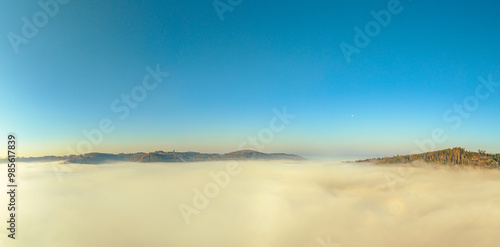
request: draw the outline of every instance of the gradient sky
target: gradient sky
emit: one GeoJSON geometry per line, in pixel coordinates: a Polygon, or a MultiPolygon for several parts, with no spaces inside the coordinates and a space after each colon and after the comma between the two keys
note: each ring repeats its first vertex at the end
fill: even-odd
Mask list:
{"type": "MultiPolygon", "coordinates": [[[[476,93],[480,76],[500,81],[499,1],[399,1],[403,12],[391,16],[391,20],[348,64],[339,45],[344,42],[354,45],[355,27],[361,28],[374,19],[369,12],[387,9],[388,1],[244,1],[220,20],[211,0],[179,1],[73,1],[64,5],[60,4],[59,9],[27,44],[20,44],[16,54],[9,38],[9,32],[22,36],[23,16],[31,20],[41,8],[36,1],[1,1],[0,8],[0,91],[1,132],[5,137],[10,131],[18,134],[20,156],[69,155],[68,146],[76,149],[79,142],[86,139],[81,130],[98,128],[101,119],[107,118],[114,122],[115,131],[103,135],[103,143],[93,146],[93,151],[108,152],[128,152],[166,150],[213,152],[228,152],[238,149],[241,142],[267,128],[274,116],[273,109],[286,109],[297,117],[260,150],[266,152],[286,152],[312,156],[364,156],[404,154],[417,150],[416,140],[429,139],[434,128],[441,128],[447,137],[446,141],[436,145],[436,149],[458,146],[473,150],[482,149],[492,153],[500,153],[500,86],[478,105],[457,129],[452,128],[455,122],[445,121],[442,114],[476,93]],[[140,85],[148,66],[154,68],[157,64],[171,74],[156,89],[149,91],[147,97],[124,119],[110,108],[113,101],[140,85]]],[[[6,150],[5,141],[1,141],[0,149],[6,150]]]]}

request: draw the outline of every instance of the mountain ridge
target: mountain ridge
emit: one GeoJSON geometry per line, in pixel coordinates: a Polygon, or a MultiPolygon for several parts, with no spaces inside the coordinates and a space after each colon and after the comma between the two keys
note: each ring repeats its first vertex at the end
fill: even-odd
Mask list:
{"type": "Polygon", "coordinates": [[[391,157],[375,158],[354,161],[360,163],[370,162],[376,164],[404,164],[411,163],[415,161],[423,161],[427,163],[438,163],[446,165],[457,166],[482,167],[487,168],[500,168],[500,154],[489,154],[482,150],[476,152],[468,151],[460,147],[446,149],[417,154],[405,155],[399,155],[391,157]]]}
{"type": "Polygon", "coordinates": [[[98,164],[117,161],[128,162],[153,163],[154,162],[191,162],[208,161],[231,160],[305,160],[305,158],[294,154],[278,153],[265,153],[252,150],[240,150],[228,153],[221,154],[215,153],[203,153],[190,151],[182,152],[171,151],[167,152],[161,150],[147,153],[142,152],[134,153],[121,153],[117,154],[93,152],[79,155],[58,156],[26,157],[17,158],[17,161],[26,162],[37,162],[64,161],[65,163],[84,164],[98,164]]]}

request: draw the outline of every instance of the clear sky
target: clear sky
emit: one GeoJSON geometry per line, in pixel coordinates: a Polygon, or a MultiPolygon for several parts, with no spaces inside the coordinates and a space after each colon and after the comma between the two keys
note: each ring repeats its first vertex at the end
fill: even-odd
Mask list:
{"type": "MultiPolygon", "coordinates": [[[[253,1],[221,0],[215,9],[212,0],[90,1],[70,1],[65,3],[43,0],[47,10],[35,1],[1,1],[0,6],[0,79],[1,114],[0,133],[5,136],[0,148],[6,150],[6,134],[12,132],[17,133],[20,156],[67,155],[83,141],[89,141],[82,131],[96,129],[103,119],[109,119],[114,130],[102,134],[102,142],[92,146],[92,152],[128,152],[166,150],[213,152],[228,152],[241,148],[252,148],[251,144],[239,145],[250,137],[256,137],[261,151],[294,153],[310,156],[363,156],[405,154],[419,149],[417,142],[431,138],[434,130],[440,127],[447,140],[437,142],[436,149],[458,146],[473,150],[484,149],[488,152],[500,153],[500,87],[485,88],[477,77],[500,81],[499,1],[423,1],[417,0],[385,1],[253,1]],[[369,44],[349,56],[349,63],[340,46],[344,42],[355,48],[356,26],[363,30],[375,21],[372,10],[376,12],[392,10],[390,20],[372,31],[369,44]],[[157,65],[169,74],[133,109],[120,98],[134,91],[139,98],[143,78],[148,75],[147,66],[155,70],[157,65]],[[269,131],[276,109],[282,111],[295,115],[283,129],[269,131]],[[454,108],[454,104],[463,105],[465,101],[468,106],[461,115],[454,108]],[[115,107],[128,107],[129,115],[111,108],[115,101],[115,107]],[[478,88],[481,100],[475,95],[478,88]]],[[[280,128],[282,122],[272,122],[280,128]]],[[[155,84],[154,77],[147,85],[155,84]]]]}

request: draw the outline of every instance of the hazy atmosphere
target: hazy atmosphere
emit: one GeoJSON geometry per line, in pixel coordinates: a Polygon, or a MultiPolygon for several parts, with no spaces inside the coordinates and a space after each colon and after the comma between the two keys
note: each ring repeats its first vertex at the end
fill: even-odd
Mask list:
{"type": "MultiPolygon", "coordinates": [[[[406,168],[343,164],[338,162],[241,162],[219,162],[164,164],[117,163],[97,166],[87,165],[65,165],[49,163],[24,164],[19,174],[22,179],[22,192],[19,197],[22,213],[19,219],[19,240],[8,246],[100,246],[223,246],[296,247],[372,246],[376,247],[395,246],[464,246],[497,246],[500,227],[500,171],[494,170],[437,168],[406,168]],[[400,177],[396,182],[385,178],[393,175],[400,177]],[[183,213],[178,207],[193,208],[183,213]],[[221,174],[229,174],[227,182],[221,174]]],[[[7,241],[2,234],[0,240],[7,241]]]]}
{"type": "Polygon", "coordinates": [[[0,2],[0,155],[0,247],[157,247],[308,247],[445,247],[498,247],[500,227],[500,7],[500,1],[346,0],[289,1],[235,0],[156,0],[140,1],[12,0],[0,2]]]}
{"type": "Polygon", "coordinates": [[[496,31],[500,22],[498,1],[423,1],[395,0],[373,1],[360,0],[299,2],[289,1],[187,1],[183,0],[121,1],[91,1],[44,0],[38,1],[1,1],[0,6],[0,59],[0,96],[6,103],[0,105],[0,110],[9,120],[0,122],[1,133],[12,131],[19,135],[20,156],[64,155],[91,152],[150,152],[158,150],[174,150],[209,152],[228,152],[237,150],[241,143],[252,137],[259,139],[258,144],[247,144],[247,148],[276,152],[289,152],[307,156],[371,156],[405,154],[420,148],[418,143],[431,138],[434,128],[443,129],[445,138],[436,144],[436,149],[460,146],[472,150],[484,149],[492,153],[500,153],[499,138],[500,72],[500,33],[496,31]],[[271,142],[263,143],[257,134],[276,116],[274,109],[282,113],[284,107],[294,116],[284,130],[276,133],[271,142]],[[94,130],[104,132],[101,139],[94,130]]]}

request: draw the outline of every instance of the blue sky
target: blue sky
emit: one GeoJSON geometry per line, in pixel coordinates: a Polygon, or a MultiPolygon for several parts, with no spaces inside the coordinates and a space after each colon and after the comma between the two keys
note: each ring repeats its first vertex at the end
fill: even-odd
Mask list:
{"type": "Polygon", "coordinates": [[[22,37],[23,16],[32,21],[43,8],[36,2],[4,1],[0,5],[0,57],[0,111],[3,116],[0,126],[1,133],[15,132],[18,136],[21,156],[70,154],[68,146],[76,150],[80,141],[89,141],[81,131],[98,128],[102,119],[110,119],[115,129],[110,133],[104,133],[100,143],[92,146],[92,151],[109,152],[133,152],[177,149],[182,151],[227,152],[235,150],[251,136],[257,137],[275,116],[273,109],[285,109],[296,117],[260,149],[265,152],[288,152],[310,156],[353,156],[357,157],[402,154],[412,152],[419,148],[416,142],[428,139],[436,128],[443,129],[447,141],[436,143],[435,149],[459,146],[474,150],[480,149],[499,154],[500,86],[491,91],[483,87],[481,93],[489,95],[465,117],[461,117],[461,127],[452,128],[456,122],[443,119],[443,114],[476,93],[480,76],[500,82],[500,34],[498,30],[500,4],[496,1],[399,1],[400,14],[391,14],[391,21],[347,62],[339,44],[343,42],[354,45],[355,27],[362,29],[375,18],[369,12],[387,10],[392,1],[315,1],[311,3],[287,1],[243,1],[220,19],[212,1],[72,1],[64,4],[58,3],[59,10],[25,43],[18,45],[16,52],[9,37],[10,32],[22,37]],[[147,66],[154,68],[158,65],[170,75],[152,91],[122,120],[120,114],[111,110],[111,103],[141,85],[147,66]]]}

